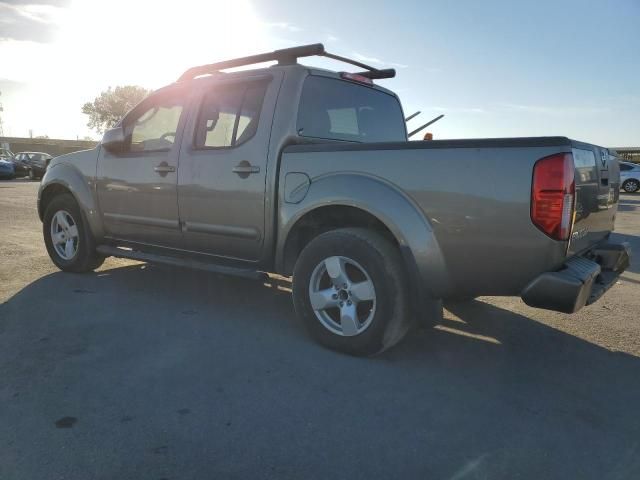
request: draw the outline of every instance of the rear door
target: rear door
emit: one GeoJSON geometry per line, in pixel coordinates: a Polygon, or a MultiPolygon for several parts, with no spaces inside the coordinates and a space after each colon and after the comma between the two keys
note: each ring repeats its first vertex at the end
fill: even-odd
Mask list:
{"type": "Polygon", "coordinates": [[[270,134],[277,93],[276,76],[280,74],[275,71],[273,75],[264,75],[205,86],[197,103],[197,112],[189,121],[180,155],[180,165],[178,183],[178,201],[186,249],[197,252],[246,261],[259,260],[264,239],[265,219],[265,186],[270,134]]]}

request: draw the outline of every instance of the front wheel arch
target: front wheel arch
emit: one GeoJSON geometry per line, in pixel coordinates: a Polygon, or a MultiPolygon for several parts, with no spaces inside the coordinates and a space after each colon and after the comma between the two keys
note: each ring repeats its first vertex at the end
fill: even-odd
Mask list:
{"type": "Polygon", "coordinates": [[[40,201],[38,207],[38,212],[40,220],[43,221],[44,219],[44,214],[48,206],[55,197],[59,195],[68,194],[72,196],[77,203],[77,198],[72,194],[71,190],[62,185],[57,183],[54,183],[47,186],[42,192],[40,197],[40,201]]]}

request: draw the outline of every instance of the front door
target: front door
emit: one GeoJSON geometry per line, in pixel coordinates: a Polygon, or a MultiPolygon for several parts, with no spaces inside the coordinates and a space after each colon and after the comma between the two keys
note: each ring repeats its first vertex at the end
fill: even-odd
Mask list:
{"type": "Polygon", "coordinates": [[[99,155],[97,174],[97,190],[99,203],[107,236],[116,239],[166,247],[180,247],[182,239],[179,220],[177,196],[178,154],[186,100],[180,89],[160,91],[149,97],[131,111],[122,122],[125,131],[126,143],[123,153],[114,154],[101,147],[99,155]]]}
{"type": "Polygon", "coordinates": [[[227,84],[217,84],[206,87],[199,101],[199,113],[190,120],[185,132],[185,138],[180,156],[178,199],[186,249],[190,250],[243,261],[255,261],[259,259],[264,238],[265,218],[265,184],[270,131],[273,111],[277,94],[272,76],[255,78],[227,84]]]}

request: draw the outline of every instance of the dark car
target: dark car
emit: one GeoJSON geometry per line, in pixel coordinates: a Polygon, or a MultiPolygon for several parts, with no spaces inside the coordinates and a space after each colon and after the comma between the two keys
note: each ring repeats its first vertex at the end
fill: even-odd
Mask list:
{"type": "Polygon", "coordinates": [[[48,166],[50,161],[53,157],[47,153],[41,152],[22,152],[15,155],[16,176],[19,176],[21,171],[31,179],[33,180],[42,178],[48,166]],[[19,164],[22,170],[18,171],[18,167],[19,164]]]}
{"type": "Polygon", "coordinates": [[[25,163],[24,163],[18,159],[18,155],[16,155],[7,151],[10,155],[5,156],[5,160],[12,162],[14,167],[14,171],[15,177],[23,177],[28,175],[28,168],[25,163]]]}

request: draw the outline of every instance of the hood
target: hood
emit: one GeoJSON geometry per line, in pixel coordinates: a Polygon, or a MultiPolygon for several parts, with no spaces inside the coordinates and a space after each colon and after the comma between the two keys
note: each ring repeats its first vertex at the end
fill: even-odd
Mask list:
{"type": "Polygon", "coordinates": [[[71,153],[66,154],[54,157],[49,161],[49,167],[62,163],[69,163],[73,164],[83,160],[87,157],[87,153],[92,152],[89,156],[93,157],[97,155],[98,145],[93,149],[76,151],[71,153]]]}

